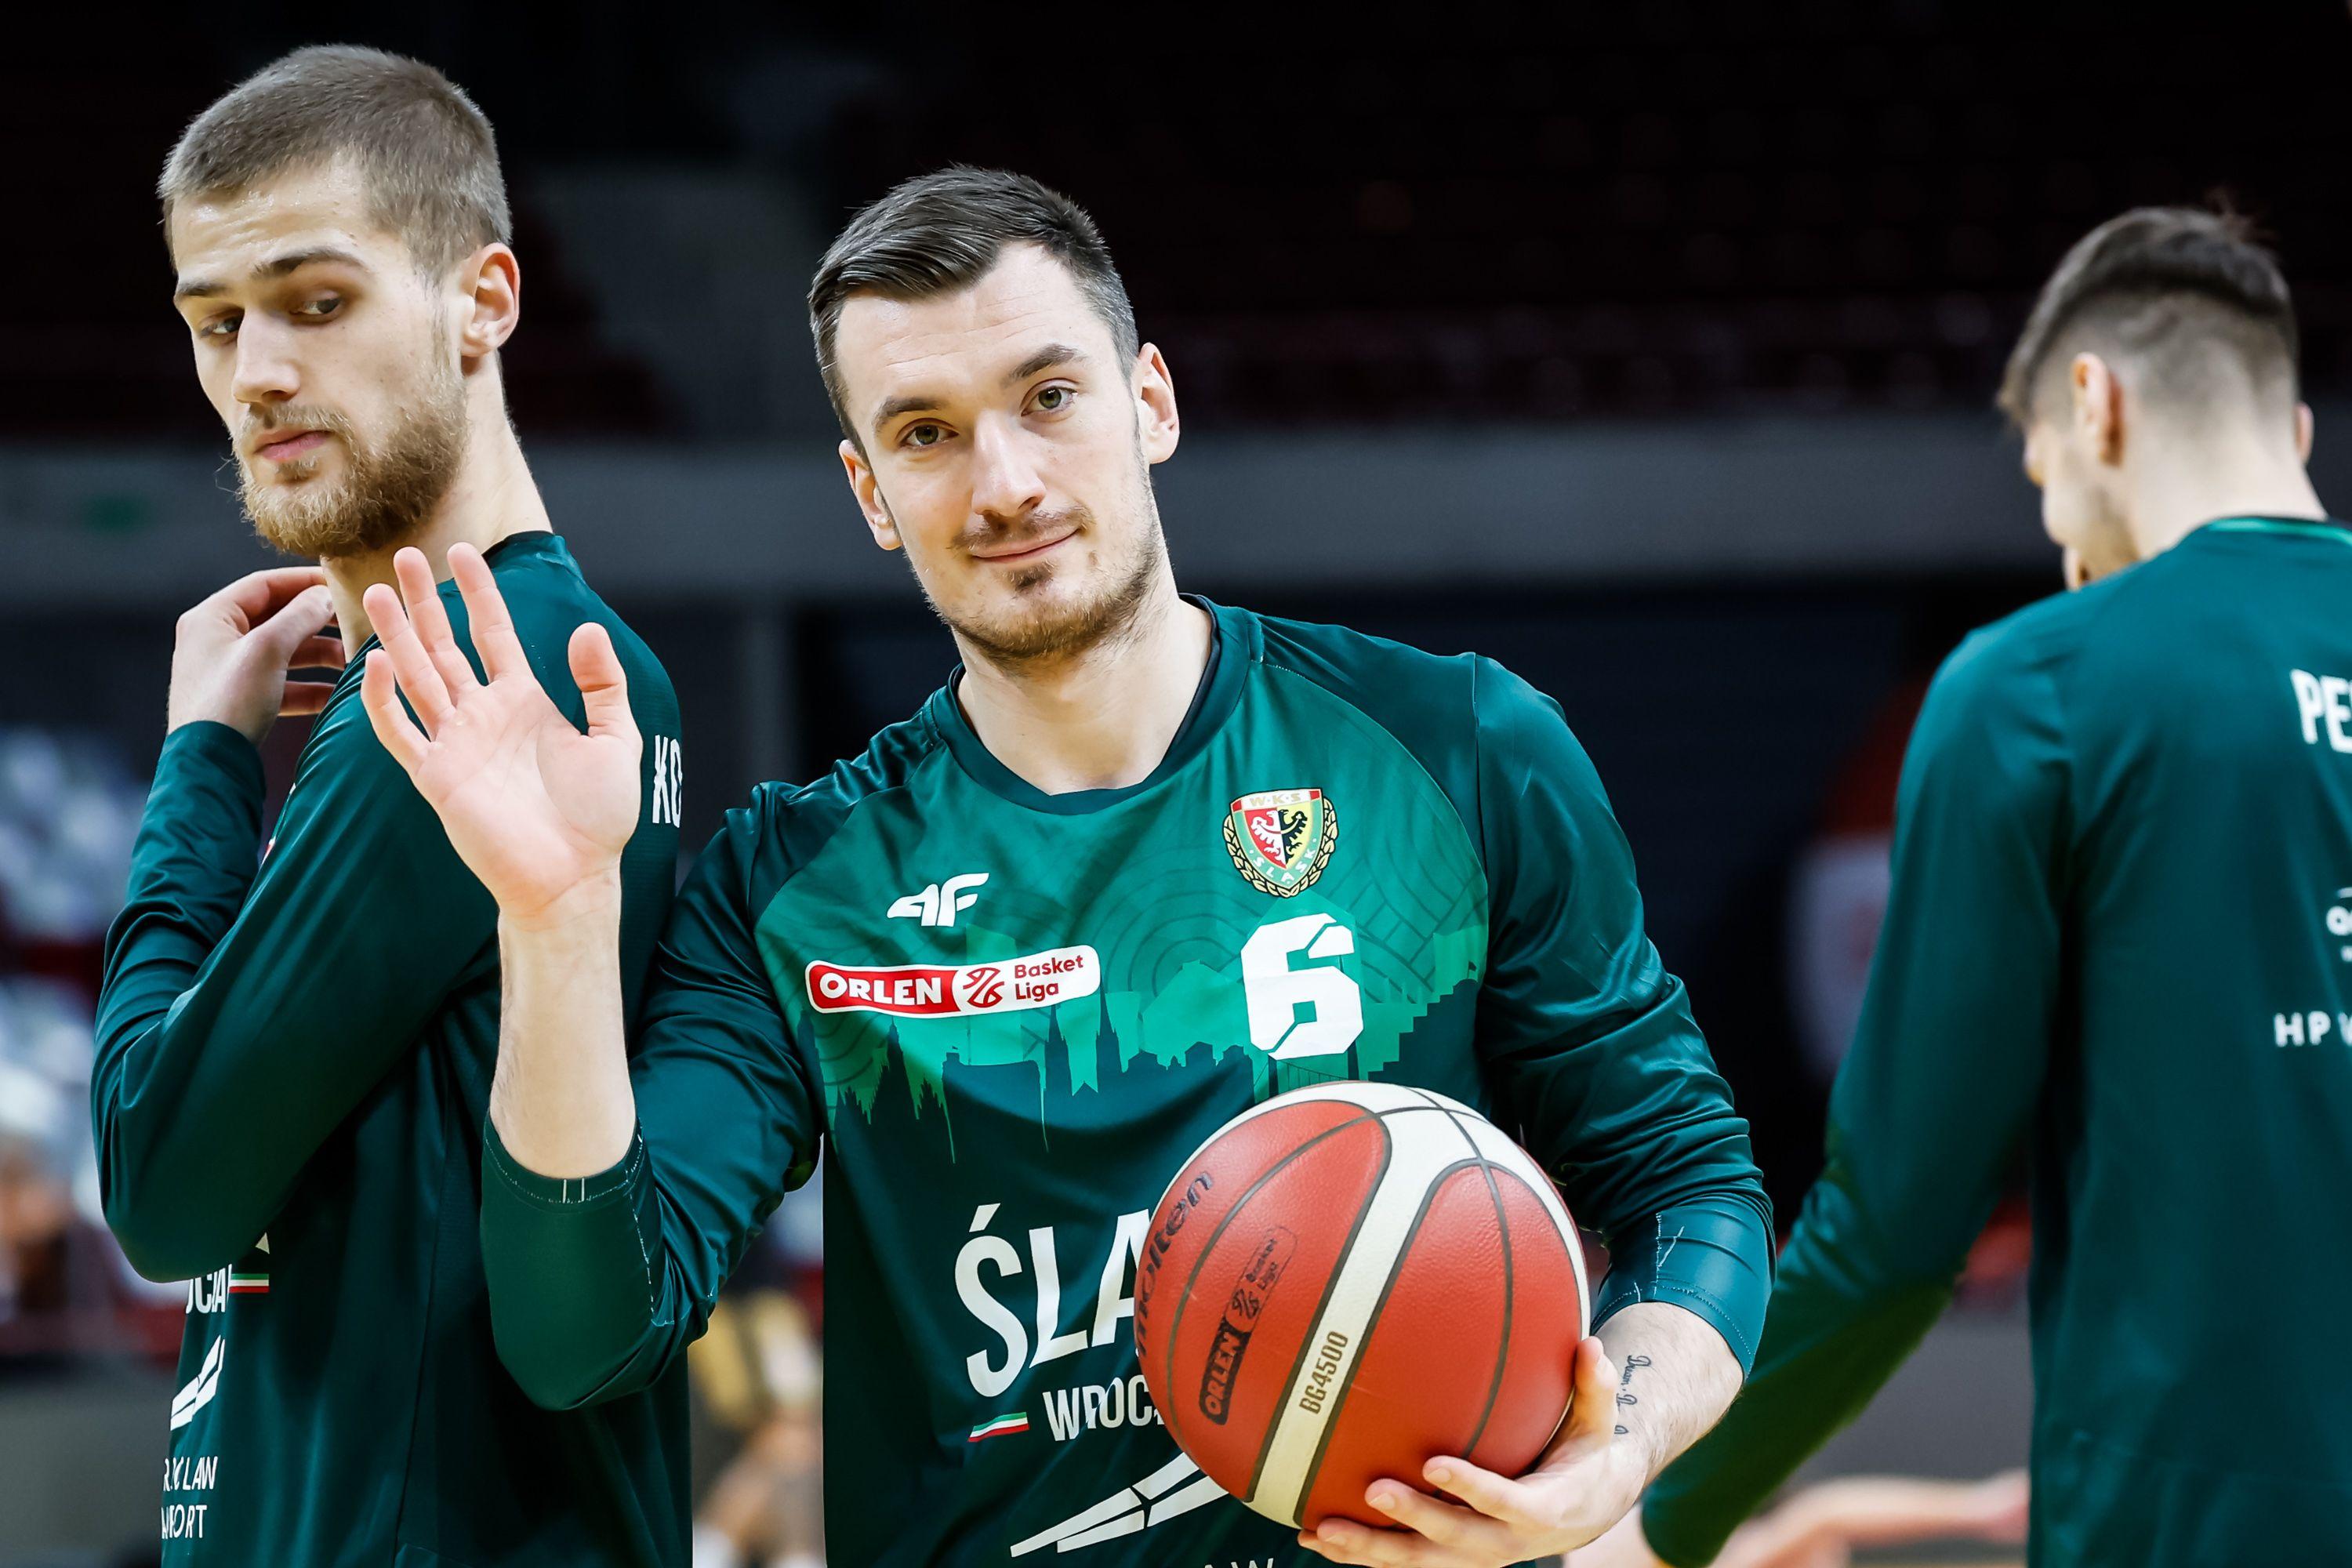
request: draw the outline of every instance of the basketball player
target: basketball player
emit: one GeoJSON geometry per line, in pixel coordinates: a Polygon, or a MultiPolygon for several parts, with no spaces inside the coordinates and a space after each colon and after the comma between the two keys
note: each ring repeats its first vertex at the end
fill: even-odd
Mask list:
{"type": "MultiPolygon", "coordinates": [[[[520,276],[491,128],[470,100],[428,66],[365,49],[318,47],[286,56],[210,106],[173,150],[160,183],[166,232],[199,382],[231,436],[248,515],[267,542],[320,563],[253,574],[180,617],[164,737],[121,914],[108,938],[92,1087],[103,1210],[131,1264],[152,1279],[191,1279],[160,1521],[165,1564],[675,1564],[687,1548],[675,1509],[644,1507],[635,1487],[685,1486],[683,1371],[587,1414],[552,1415],[527,1401],[497,1361],[477,1238],[479,1132],[499,1027],[495,908],[371,731],[344,650],[371,645],[362,596],[404,547],[466,544],[496,579],[562,710],[580,711],[556,649],[583,619],[604,627],[659,756],[675,749],[676,702],[661,667],[592,591],[551,526],[506,416],[499,352],[519,325],[520,276]],[[270,845],[261,844],[262,736],[283,711],[318,714],[270,845]],[[289,668],[342,668],[336,682],[288,681],[289,668]]],[[[615,830],[616,976],[635,993],[674,879],[677,827],[667,790],[648,790],[645,810],[615,830]]]]}
{"type": "Polygon", "coordinates": [[[1863,1405],[1940,1314],[1964,1258],[2021,1154],[2032,1179],[2035,1410],[2029,1559],[2040,1567],[2344,1562],[2352,1507],[2352,1432],[2336,1398],[2352,1200],[2352,531],[2327,516],[2305,472],[2312,419],[2298,399],[2294,313],[2274,258],[2227,216],[2149,208],[2112,219],[2074,246],[2047,284],[2011,358],[2000,402],[2022,429],[2047,527],[2083,586],[1976,633],[1945,665],[1917,723],[1902,783],[1890,900],[1860,1026],[1833,1092],[1828,1162],[1785,1251],[1755,1380],[1724,1425],[1658,1481],[1639,1520],[1657,1559],[1697,1568],[1810,1452],[1863,1405]]]}
{"type": "Polygon", "coordinates": [[[1435,658],[1340,629],[1283,622],[1177,593],[1149,476],[1178,446],[1177,397],[1089,218],[1025,177],[959,169],[908,182],[856,217],[819,267],[810,305],[847,480],[877,546],[903,552],[964,663],[917,714],[806,788],[762,787],[703,855],[665,937],[634,1061],[625,1042],[612,857],[640,814],[638,739],[604,632],[584,626],[571,647],[591,727],[582,735],[543,697],[506,630],[498,586],[466,547],[451,554],[490,674],[482,683],[455,653],[421,553],[367,604],[388,635],[365,679],[377,727],[499,904],[507,993],[481,1228],[501,1350],[523,1386],[555,1407],[625,1397],[675,1366],[749,1237],[821,1151],[827,1162],[827,1550],[855,1563],[994,1563],[1043,1552],[1057,1561],[1234,1564],[1293,1558],[1298,1536],[1228,1498],[1172,1446],[1142,1393],[1129,1321],[1148,1213],[1183,1156],[1230,1117],[1286,1087],[1363,1078],[1441,1089],[1515,1128],[1614,1253],[1565,1431],[1531,1476],[1494,1476],[1450,1457],[1369,1489],[1398,1532],[1328,1521],[1307,1543],[1336,1561],[1517,1562],[1583,1543],[1618,1519],[1650,1475],[1715,1420],[1737,1389],[1769,1280],[1769,1216],[1746,1140],[1675,981],[1645,939],[1628,849],[1591,766],[1551,702],[1488,660],[1435,658]]]}

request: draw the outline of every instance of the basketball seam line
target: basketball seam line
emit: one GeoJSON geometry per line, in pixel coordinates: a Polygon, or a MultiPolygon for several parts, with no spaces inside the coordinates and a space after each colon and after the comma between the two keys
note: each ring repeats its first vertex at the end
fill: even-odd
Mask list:
{"type": "MultiPolygon", "coordinates": [[[[1329,1271],[1318,1303],[1307,1321],[1308,1332],[1301,1336],[1300,1348],[1280,1385],[1283,1394],[1265,1431],[1249,1479],[1247,1490],[1241,1494],[1244,1501],[1255,1498],[1263,1473],[1280,1429],[1291,1390],[1315,1343],[1312,1331],[1328,1307],[1347,1258],[1371,1209],[1371,1202],[1386,1174],[1393,1156],[1393,1142],[1385,1126],[1386,1113],[1375,1110],[1366,1112],[1381,1129],[1382,1139],[1381,1158],[1337,1255],[1338,1261],[1329,1271]]],[[[1237,1203],[1228,1220],[1228,1224],[1242,1205],[1237,1203]]]]}
{"type": "MultiPolygon", "coordinates": [[[[1362,1365],[1378,1322],[1411,1251],[1415,1238],[1445,1181],[1459,1170],[1485,1163],[1474,1144],[1472,1157],[1433,1172],[1412,1224],[1405,1229],[1385,1280],[1367,1316],[1362,1340],[1350,1362],[1347,1374],[1336,1391],[1290,1513],[1294,1523],[1303,1524],[1303,1508],[1314,1487],[1349,1394],[1362,1365]]],[[[1320,1308],[1306,1342],[1313,1344],[1312,1329],[1320,1323],[1320,1308]]],[[[1340,1270],[1333,1269],[1335,1285],[1340,1270]]]]}
{"type": "MultiPolygon", "coordinates": [[[[1475,1463],[1474,1455],[1491,1418],[1508,1363],[1515,1291],[1510,1222],[1502,1204],[1495,1166],[1481,1152],[1480,1166],[1496,1214],[1502,1264],[1502,1331],[1486,1399],[1461,1456],[1465,1461],[1475,1463]]],[[[1475,1141],[1464,1126],[1465,1137],[1475,1141]]],[[[1462,1126],[1459,1116],[1454,1117],[1457,1126],[1462,1126]]]]}
{"type": "MultiPolygon", "coordinates": [[[[1161,1413],[1168,1418],[1171,1436],[1183,1447],[1176,1424],[1181,1417],[1181,1400],[1174,1374],[1174,1357],[1183,1315],[1192,1303],[1194,1287],[1222,1237],[1240,1215],[1249,1200],[1273,1177],[1320,1142],[1369,1121],[1378,1127],[1380,1114],[1361,1107],[1348,1120],[1325,1130],[1297,1147],[1266,1170],[1243,1192],[1202,1246],[1201,1252],[1170,1317],[1164,1361],[1164,1383],[1175,1410],[1161,1413]]],[[[1254,1467],[1250,1492],[1242,1494],[1245,1498],[1254,1493],[1257,1471],[1262,1468],[1273,1436],[1271,1426],[1254,1467]]],[[[1386,1129],[1381,1127],[1382,1144],[1381,1160],[1370,1191],[1377,1191],[1379,1175],[1386,1171],[1390,1151],[1386,1129]]],[[[1196,1152],[1196,1157],[1217,1141],[1213,1136],[1196,1152]]],[[[1347,1241],[1352,1243],[1355,1232],[1352,1227],[1347,1241]]],[[[1359,1209],[1358,1225],[1365,1209],[1359,1209]]],[[[1368,1192],[1364,1208],[1370,1206],[1368,1192]]],[[[1346,1243],[1340,1254],[1345,1257],[1346,1243]]]]}
{"type": "MultiPolygon", "coordinates": [[[[1303,1524],[1305,1503],[1316,1485],[1340,1414],[1370,1344],[1375,1327],[1439,1186],[1458,1166],[1446,1166],[1432,1175],[1423,1194],[1422,1205],[1401,1238],[1388,1275],[1361,1330],[1362,1339],[1323,1419],[1315,1450],[1303,1472],[1299,1489],[1291,1510],[1292,1522],[1303,1524]]],[[[1346,1263],[1349,1249],[1342,1249],[1321,1302],[1303,1341],[1301,1353],[1285,1386],[1285,1408],[1277,1411],[1274,1426],[1277,1430],[1286,1414],[1290,1389],[1295,1386],[1298,1365],[1304,1365],[1308,1347],[1316,1343],[1314,1330],[1321,1326],[1321,1318],[1346,1263]]],[[[1422,1101],[1419,1105],[1409,1105],[1374,1113],[1385,1123],[1389,1116],[1421,1110],[1434,1111],[1453,1121],[1447,1104],[1418,1085],[1398,1085],[1400,1089],[1422,1101]]],[[[1377,1181],[1365,1201],[1366,1214],[1378,1192],[1377,1181]]],[[[1265,1451],[1270,1452],[1276,1431],[1269,1430],[1265,1451]]],[[[1465,1134],[1474,1158],[1478,1152],[1475,1142],[1465,1134]]],[[[1254,1475],[1252,1491],[1255,1497],[1256,1479],[1254,1475]]]]}

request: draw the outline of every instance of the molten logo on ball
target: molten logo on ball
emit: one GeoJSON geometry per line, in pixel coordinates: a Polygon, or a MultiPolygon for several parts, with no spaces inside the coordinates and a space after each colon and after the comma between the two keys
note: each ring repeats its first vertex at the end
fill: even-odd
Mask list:
{"type": "Polygon", "coordinates": [[[1232,1390],[1251,1337],[1273,1288],[1278,1283],[1297,1245],[1297,1237],[1286,1227],[1272,1227],[1251,1254],[1227,1301],[1204,1371],[1199,1399],[1200,1411],[1213,1423],[1223,1426],[1229,1411],[1232,1390]]]}
{"type": "Polygon", "coordinates": [[[1215,1184],[1213,1177],[1203,1172],[1180,1191],[1172,1188],[1163,1202],[1164,1215],[1145,1248],[1135,1300],[1135,1316],[1139,1343],[1149,1331],[1150,1310],[1160,1266],[1191,1214],[1197,1209],[1215,1184]]]}

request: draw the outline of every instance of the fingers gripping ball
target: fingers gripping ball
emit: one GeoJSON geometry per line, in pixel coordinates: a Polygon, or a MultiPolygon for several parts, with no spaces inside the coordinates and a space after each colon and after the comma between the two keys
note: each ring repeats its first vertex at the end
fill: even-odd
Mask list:
{"type": "Polygon", "coordinates": [[[1207,1474],[1260,1514],[1308,1530],[1330,1514],[1387,1525],[1364,1500],[1374,1479],[1417,1479],[1429,1458],[1452,1454],[1507,1476],[1524,1473],[1556,1433],[1568,1405],[1575,1347],[1586,1333],[1591,1300],[1574,1227],[1549,1179],[1505,1133],[1467,1107],[1433,1093],[1401,1086],[1349,1081],[1278,1095],[1231,1121],[1182,1165],[1154,1213],[1138,1286],[1135,1333],[1144,1377],[1173,1437],[1207,1474]]]}

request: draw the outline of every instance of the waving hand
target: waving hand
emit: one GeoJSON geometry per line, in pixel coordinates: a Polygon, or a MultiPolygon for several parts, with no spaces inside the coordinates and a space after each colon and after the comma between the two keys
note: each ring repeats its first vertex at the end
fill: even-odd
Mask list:
{"type": "Polygon", "coordinates": [[[583,900],[599,901],[615,893],[618,862],[638,818],[641,738],[628,707],[625,675],[607,631],[593,622],[578,626],[568,644],[569,664],[584,702],[588,731],[583,734],[550,699],[530,667],[491,572],[478,552],[461,543],[448,556],[488,680],[478,680],[457,641],[424,554],[405,548],[394,557],[400,594],[381,584],[366,590],[363,605],[383,647],[367,655],[362,694],[376,733],[439,816],[456,850],[497,900],[504,921],[533,924],[560,921],[583,900]]]}

